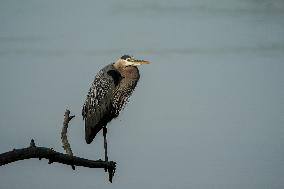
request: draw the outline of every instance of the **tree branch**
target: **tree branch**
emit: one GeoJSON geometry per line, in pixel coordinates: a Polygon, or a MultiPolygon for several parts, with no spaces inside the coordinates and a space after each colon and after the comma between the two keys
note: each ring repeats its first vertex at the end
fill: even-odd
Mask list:
{"type": "Polygon", "coordinates": [[[79,157],[74,156],[67,138],[67,133],[68,125],[72,118],[76,116],[70,116],[70,111],[66,110],[64,117],[63,127],[62,129],[61,136],[63,147],[67,154],[60,153],[55,151],[51,148],[41,147],[37,147],[33,139],[31,141],[29,147],[25,148],[18,149],[14,149],[11,151],[0,154],[0,166],[1,166],[17,161],[26,159],[37,158],[40,160],[43,158],[49,160],[49,164],[55,162],[68,165],[71,165],[73,170],[75,170],[75,166],[81,166],[91,168],[103,168],[108,171],[109,175],[109,180],[111,183],[115,172],[116,166],[116,162],[111,161],[93,160],[86,159],[79,157]]]}
{"type": "MultiPolygon", "coordinates": [[[[73,153],[69,142],[68,141],[67,135],[67,131],[69,123],[75,116],[70,116],[70,110],[66,110],[64,116],[63,126],[62,129],[61,136],[63,147],[67,154],[71,156],[73,156],[73,153]]],[[[75,166],[73,165],[71,165],[72,169],[75,170],[75,166]]]]}
{"type": "Polygon", "coordinates": [[[76,116],[72,115],[74,116],[70,116],[70,110],[66,110],[65,114],[64,115],[63,127],[62,129],[61,136],[63,147],[67,154],[73,156],[73,153],[70,145],[68,141],[67,134],[68,125],[71,120],[76,116]]]}
{"type": "Polygon", "coordinates": [[[11,163],[17,161],[26,159],[37,158],[41,160],[42,158],[47,159],[49,160],[49,164],[56,162],[68,165],[73,165],[86,167],[91,168],[100,168],[115,169],[116,165],[116,163],[111,161],[107,162],[100,160],[90,160],[74,156],[70,156],[70,155],[57,152],[50,148],[43,147],[39,147],[35,146],[35,144],[33,140],[32,139],[30,147],[19,149],[14,149],[11,151],[0,154],[0,166],[11,163]]]}

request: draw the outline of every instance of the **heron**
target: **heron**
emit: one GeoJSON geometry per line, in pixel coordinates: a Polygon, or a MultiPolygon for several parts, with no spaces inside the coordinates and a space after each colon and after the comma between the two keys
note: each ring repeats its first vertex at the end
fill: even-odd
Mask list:
{"type": "Polygon", "coordinates": [[[124,55],[119,58],[113,63],[107,65],[99,71],[95,77],[94,81],[92,83],[83,106],[82,113],[83,119],[85,122],[85,139],[87,144],[90,144],[94,139],[99,131],[103,129],[104,144],[105,156],[105,161],[108,161],[107,150],[107,141],[106,137],[107,131],[107,125],[110,121],[118,116],[121,111],[125,106],[128,100],[135,88],[140,77],[139,71],[137,66],[144,64],[148,64],[151,62],[144,60],[140,60],[128,55],[124,55]]]}

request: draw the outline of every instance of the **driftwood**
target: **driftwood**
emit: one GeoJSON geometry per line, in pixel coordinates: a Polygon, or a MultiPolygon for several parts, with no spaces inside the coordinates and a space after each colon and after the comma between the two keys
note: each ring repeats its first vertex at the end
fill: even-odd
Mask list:
{"type": "Polygon", "coordinates": [[[62,129],[61,136],[63,147],[66,152],[66,154],[54,151],[52,148],[41,147],[37,147],[33,139],[31,141],[29,147],[25,148],[18,149],[14,149],[11,151],[0,154],[0,166],[11,163],[17,161],[26,159],[37,158],[40,160],[43,158],[49,160],[49,164],[55,162],[68,165],[71,165],[73,170],[75,170],[75,166],[81,166],[91,168],[103,168],[108,171],[109,175],[109,180],[111,183],[113,178],[116,167],[116,163],[112,161],[92,160],[86,159],[79,157],[74,156],[67,138],[67,131],[68,125],[71,119],[76,116],[70,116],[70,111],[66,110],[64,117],[63,127],[62,129]]]}

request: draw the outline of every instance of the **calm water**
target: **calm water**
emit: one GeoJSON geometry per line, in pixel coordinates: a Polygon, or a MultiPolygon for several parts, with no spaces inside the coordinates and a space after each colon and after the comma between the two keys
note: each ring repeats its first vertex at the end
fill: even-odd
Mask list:
{"type": "Polygon", "coordinates": [[[284,162],[284,75],[284,2],[279,0],[218,0],[213,2],[208,0],[174,1],[110,1],[103,3],[92,1],[0,1],[0,151],[4,152],[13,149],[27,146],[31,138],[35,139],[37,145],[53,147],[61,152],[60,133],[64,112],[67,107],[78,116],[72,122],[69,132],[70,142],[76,155],[92,159],[103,158],[103,138],[100,134],[91,145],[85,145],[83,123],[80,114],[82,105],[91,82],[99,69],[125,53],[149,60],[153,63],[141,67],[141,79],[128,105],[119,118],[109,123],[109,158],[119,163],[113,184],[108,183],[106,175],[103,170],[78,167],[75,172],[69,167],[58,164],[48,165],[47,161],[27,160],[14,163],[0,168],[0,188],[92,188],[188,188],[249,189],[284,188],[284,162]]]}

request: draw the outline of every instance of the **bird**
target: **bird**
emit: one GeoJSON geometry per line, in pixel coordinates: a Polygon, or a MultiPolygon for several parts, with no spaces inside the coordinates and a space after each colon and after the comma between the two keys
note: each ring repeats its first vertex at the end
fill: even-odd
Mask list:
{"type": "Polygon", "coordinates": [[[83,106],[82,111],[83,120],[85,121],[85,139],[87,144],[90,144],[95,138],[99,131],[103,129],[104,143],[105,157],[105,161],[108,161],[107,150],[107,142],[106,138],[107,130],[106,125],[112,120],[117,117],[124,108],[129,98],[133,92],[140,78],[140,74],[137,66],[150,63],[149,61],[136,59],[132,56],[127,55],[123,55],[112,63],[107,65],[100,70],[95,77],[92,83],[83,106]]]}

